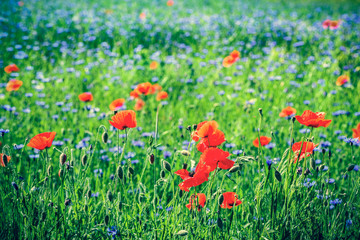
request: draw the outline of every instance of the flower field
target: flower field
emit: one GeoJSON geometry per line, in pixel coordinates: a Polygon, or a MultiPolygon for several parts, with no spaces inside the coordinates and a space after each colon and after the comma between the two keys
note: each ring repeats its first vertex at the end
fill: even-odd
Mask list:
{"type": "Polygon", "coordinates": [[[360,176],[360,107],[360,2],[348,0],[337,1],[303,0],[286,1],[146,0],[96,1],[44,0],[0,1],[0,152],[0,239],[351,239],[360,239],[360,176]]]}

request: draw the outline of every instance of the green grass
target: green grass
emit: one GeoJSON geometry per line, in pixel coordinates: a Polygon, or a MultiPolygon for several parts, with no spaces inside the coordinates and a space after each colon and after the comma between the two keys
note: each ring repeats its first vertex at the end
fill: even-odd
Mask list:
{"type": "Polygon", "coordinates": [[[176,1],[173,7],[166,6],[166,1],[24,1],[24,7],[19,7],[16,1],[5,0],[0,3],[0,68],[15,63],[20,69],[18,75],[0,71],[0,129],[10,129],[0,140],[1,152],[12,157],[7,167],[0,167],[0,239],[109,239],[107,228],[117,227],[117,239],[359,239],[359,178],[357,169],[348,172],[349,166],[358,164],[359,148],[341,140],[339,136],[352,137],[352,130],[360,121],[358,114],[359,90],[359,1],[255,1],[176,1]],[[180,153],[191,141],[190,132],[185,129],[206,120],[216,120],[227,141],[218,147],[226,151],[242,150],[242,154],[230,156],[241,166],[239,171],[231,174],[226,170],[211,172],[209,181],[182,193],[177,185],[182,181],[174,172],[182,168],[184,163],[195,166],[201,155],[193,143],[188,157],[180,153]],[[111,129],[108,121],[113,115],[108,106],[116,98],[126,98],[126,109],[133,109],[136,102],[128,98],[133,86],[155,79],[169,95],[166,106],[158,103],[153,95],[143,97],[146,104],[136,115],[138,128],[129,131],[125,154],[133,153],[134,175],[128,175],[128,163],[123,168],[126,178],[121,180],[116,176],[119,155],[113,152],[126,140],[122,137],[118,145],[118,132],[111,129]],[[299,116],[303,111],[326,112],[326,119],[333,119],[330,127],[313,129],[309,133],[300,133],[306,126],[279,117],[280,111],[291,103],[299,116]],[[297,142],[311,138],[314,143],[330,142],[331,146],[320,145],[319,150],[296,165],[292,163],[293,152],[288,150],[291,140],[297,142]],[[55,141],[62,141],[63,145],[48,149],[39,153],[39,158],[31,158],[36,152],[26,145],[34,135],[48,131],[56,131],[55,141]],[[218,198],[221,192],[237,192],[243,204],[230,209],[219,209],[218,198]],[[207,202],[201,211],[189,211],[185,206],[194,192],[206,194],[207,202]],[[259,135],[258,128],[261,135],[272,137],[273,149],[255,148],[252,143],[259,135]],[[235,49],[241,52],[241,59],[228,69],[221,66],[222,60],[235,49]],[[343,20],[336,31],[322,29],[321,23],[327,18],[343,20]],[[6,82],[14,78],[24,81],[17,92],[5,91],[6,82]],[[337,77],[343,74],[350,76],[351,85],[340,87],[335,85],[337,77]],[[88,103],[79,102],[78,94],[91,91],[95,99],[88,103]],[[60,152],[66,153],[70,168],[59,165],[60,152]],[[152,141],[141,134],[155,131],[158,124],[158,137],[152,141]],[[278,159],[269,171],[265,162],[267,158],[278,159]],[[154,58],[160,64],[156,70],[150,70],[149,65],[154,58]],[[105,143],[100,139],[104,131],[109,133],[109,142],[105,143]],[[341,203],[330,209],[330,200],[341,199],[341,203]],[[303,185],[307,178],[316,185],[308,188],[303,185]],[[163,159],[170,163],[171,171],[164,170],[163,159]],[[146,21],[139,20],[140,12],[147,12],[146,21]],[[95,169],[103,169],[102,177],[95,176],[95,169]],[[29,57],[18,59],[19,51],[25,52],[29,57]],[[153,153],[156,162],[150,165],[148,158],[153,153]],[[186,230],[187,236],[175,235],[181,230],[186,230]],[[141,141],[145,146],[139,147],[131,141],[141,141]],[[16,150],[13,145],[25,144],[24,148],[16,150]],[[281,176],[281,182],[275,178],[276,170],[281,176]],[[313,160],[321,160],[321,164],[311,165],[313,160]],[[327,179],[335,179],[335,184],[326,183],[327,179]],[[88,157],[86,164],[81,163],[84,155],[88,157]],[[165,160],[164,151],[172,152],[165,160]],[[61,168],[64,174],[62,178],[57,175],[61,168]],[[226,148],[227,143],[235,144],[233,148],[226,148]],[[7,105],[17,109],[8,112],[7,105]],[[349,114],[336,114],[340,109],[349,114]],[[85,146],[76,147],[84,139],[85,146]],[[96,36],[94,40],[86,41],[90,36],[96,36]],[[114,10],[111,14],[104,13],[108,9],[114,10]],[[312,174],[303,175],[307,168],[312,174]],[[295,173],[302,166],[302,174],[295,173]],[[91,193],[99,193],[98,197],[92,197],[91,193]],[[72,204],[65,206],[67,198],[72,204]],[[259,107],[264,114],[260,118],[259,107]],[[18,191],[11,183],[17,183],[18,191]],[[106,154],[109,161],[102,160],[106,154]],[[159,177],[163,169],[165,176],[159,177]]]}

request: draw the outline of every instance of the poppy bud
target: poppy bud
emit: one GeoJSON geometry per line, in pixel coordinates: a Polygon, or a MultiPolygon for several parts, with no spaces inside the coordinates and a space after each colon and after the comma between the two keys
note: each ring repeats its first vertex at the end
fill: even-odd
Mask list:
{"type": "Polygon", "coordinates": [[[218,204],[221,205],[223,203],[224,199],[224,197],[222,193],[218,198],[218,204]]]}
{"type": "Polygon", "coordinates": [[[87,199],[88,198],[92,198],[91,197],[92,194],[91,189],[89,189],[86,194],[87,199]]]}
{"type": "Polygon", "coordinates": [[[184,156],[190,156],[190,152],[187,150],[182,150],[180,153],[184,156]]]}
{"type": "Polygon", "coordinates": [[[163,163],[163,168],[170,172],[171,172],[171,165],[169,164],[170,163],[164,160],[163,163]]]}
{"type": "Polygon", "coordinates": [[[160,171],[160,176],[161,178],[165,178],[165,171],[163,170],[160,171]]]}
{"type": "Polygon", "coordinates": [[[183,169],[187,169],[187,163],[183,163],[183,169]]]}
{"type": "Polygon", "coordinates": [[[322,164],[319,169],[321,170],[319,171],[323,171],[325,167],[325,166],[326,165],[322,164]]]}
{"type": "Polygon", "coordinates": [[[282,179],[280,172],[276,170],[275,171],[275,177],[280,183],[282,179]]]}
{"type": "Polygon", "coordinates": [[[113,195],[111,191],[109,190],[107,193],[107,198],[111,203],[113,200],[113,195]]]}
{"type": "Polygon", "coordinates": [[[260,115],[263,116],[262,108],[259,108],[258,110],[260,115]]]}
{"type": "Polygon", "coordinates": [[[353,163],[352,165],[351,165],[347,168],[347,172],[348,170],[349,172],[353,170],[355,166],[353,163]]]}
{"type": "Polygon", "coordinates": [[[86,166],[87,162],[87,156],[88,155],[84,154],[81,159],[82,165],[85,166],[86,166]]]}
{"type": "Polygon", "coordinates": [[[229,172],[232,173],[239,171],[240,169],[239,165],[235,165],[229,169],[229,172]]]}
{"type": "Polygon", "coordinates": [[[134,173],[134,169],[131,167],[129,167],[128,170],[131,175],[135,174],[134,173]]]}
{"type": "Polygon", "coordinates": [[[69,206],[71,204],[71,200],[70,199],[66,199],[65,202],[65,206],[69,206]]]}
{"type": "Polygon", "coordinates": [[[106,132],[105,131],[102,135],[102,140],[104,144],[105,142],[105,145],[108,141],[108,133],[106,132]]]}
{"type": "Polygon", "coordinates": [[[149,145],[152,146],[153,142],[153,138],[152,134],[149,138],[149,145]]]}
{"type": "Polygon", "coordinates": [[[329,154],[328,152],[329,160],[331,159],[331,155],[332,155],[331,149],[329,149],[329,154]]]}
{"type": "Polygon", "coordinates": [[[65,153],[62,153],[59,158],[60,164],[60,165],[64,165],[67,159],[67,157],[65,153]]]}
{"type": "Polygon", "coordinates": [[[189,124],[189,126],[187,126],[186,130],[189,131],[191,131],[191,127],[192,128],[189,124]]]}
{"type": "Polygon", "coordinates": [[[7,155],[3,154],[2,157],[2,162],[4,163],[5,167],[6,167],[8,163],[7,159],[7,155]]]}
{"type": "Polygon", "coordinates": [[[153,164],[155,160],[154,154],[151,154],[148,159],[149,159],[150,164],[153,164]]]}
{"type": "Polygon", "coordinates": [[[291,118],[291,119],[293,123],[295,122],[296,118],[294,117],[291,118]]]}
{"type": "Polygon", "coordinates": [[[52,165],[49,165],[47,169],[47,174],[49,177],[52,173],[53,168],[52,165]]]}
{"type": "Polygon", "coordinates": [[[19,188],[18,186],[15,182],[12,182],[12,185],[17,192],[19,188]]]}
{"type": "Polygon", "coordinates": [[[122,180],[123,178],[123,170],[121,166],[120,165],[117,169],[117,170],[116,174],[119,179],[122,180]]]}
{"type": "Polygon", "coordinates": [[[217,225],[221,230],[223,227],[223,223],[220,217],[218,217],[217,221],[217,225]]]}
{"type": "Polygon", "coordinates": [[[104,219],[105,225],[109,225],[110,217],[107,215],[106,214],[104,219]]]}
{"type": "Polygon", "coordinates": [[[197,128],[197,124],[194,124],[193,127],[194,132],[197,128]]]}
{"type": "Polygon", "coordinates": [[[58,173],[59,177],[62,178],[63,178],[64,174],[64,172],[61,168],[58,173]]]}
{"type": "Polygon", "coordinates": [[[325,154],[326,150],[324,149],[322,149],[322,154],[325,154]]]}
{"type": "Polygon", "coordinates": [[[316,167],[315,159],[313,158],[311,158],[311,163],[310,161],[312,169],[315,169],[316,167]]]}
{"type": "Polygon", "coordinates": [[[185,230],[181,230],[177,232],[176,235],[183,237],[184,236],[188,235],[188,232],[185,230]]]}

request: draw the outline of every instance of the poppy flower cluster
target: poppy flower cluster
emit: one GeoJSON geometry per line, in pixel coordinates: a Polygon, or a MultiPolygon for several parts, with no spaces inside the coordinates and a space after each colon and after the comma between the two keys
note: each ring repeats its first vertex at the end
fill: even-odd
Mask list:
{"type": "MultiPolygon", "coordinates": [[[[191,133],[192,139],[196,142],[200,141],[197,145],[197,149],[202,153],[194,172],[190,172],[186,169],[180,169],[174,173],[182,178],[184,181],[179,184],[180,189],[184,191],[189,191],[189,188],[198,186],[209,180],[210,173],[218,168],[223,169],[229,169],[234,166],[234,161],[229,159],[230,153],[222,150],[217,147],[225,141],[225,136],[223,132],[218,129],[218,123],[215,121],[205,121],[198,124],[195,131],[191,133]]],[[[191,209],[201,209],[205,203],[206,200],[205,195],[198,195],[200,194],[190,196],[190,203],[185,206],[191,209]],[[197,199],[198,203],[194,204],[194,199],[197,199]]],[[[228,204],[220,207],[227,208],[228,204]]]]}
{"type": "Polygon", "coordinates": [[[230,55],[224,58],[223,62],[223,66],[227,68],[231,66],[237,61],[239,60],[240,56],[240,52],[236,50],[234,50],[234,51],[230,53],[230,55]]]}
{"type": "Polygon", "coordinates": [[[146,96],[148,95],[157,94],[156,99],[158,101],[159,101],[167,99],[168,95],[166,91],[162,91],[161,92],[162,88],[159,84],[153,84],[153,86],[150,82],[146,82],[144,83],[138,84],[136,88],[131,92],[130,93],[130,97],[136,100],[135,107],[133,108],[137,111],[140,111],[145,105],[145,101],[140,98],[142,95],[146,96]]]}
{"type": "Polygon", "coordinates": [[[322,27],[325,29],[335,30],[336,29],[340,26],[340,20],[333,20],[327,19],[322,23],[322,27]]]}

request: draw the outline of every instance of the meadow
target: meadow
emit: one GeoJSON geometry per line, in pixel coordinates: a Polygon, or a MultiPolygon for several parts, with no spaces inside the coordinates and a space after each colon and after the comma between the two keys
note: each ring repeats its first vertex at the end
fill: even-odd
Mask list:
{"type": "Polygon", "coordinates": [[[88,1],[2,0],[0,7],[0,239],[360,239],[359,147],[360,143],[360,1],[312,1],[308,0],[280,1],[153,0],[88,1]]]}

